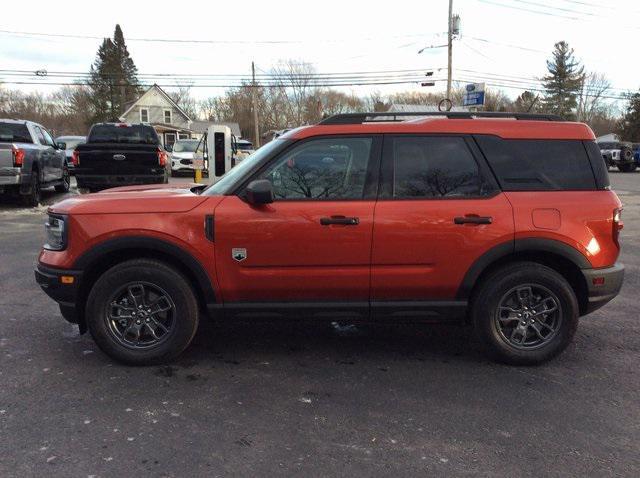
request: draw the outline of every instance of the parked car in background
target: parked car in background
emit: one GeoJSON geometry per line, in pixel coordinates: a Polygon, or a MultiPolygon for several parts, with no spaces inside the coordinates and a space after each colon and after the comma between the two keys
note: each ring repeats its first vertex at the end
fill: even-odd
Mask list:
{"type": "Polygon", "coordinates": [[[159,139],[153,127],[147,124],[113,123],[99,123],[92,126],[86,143],[77,145],[72,157],[75,168],[78,187],[94,191],[124,185],[167,183],[169,174],[168,153],[161,147],[159,139]]]}
{"type": "Polygon", "coordinates": [[[43,126],[29,121],[9,119],[0,119],[0,193],[18,194],[26,205],[33,207],[39,204],[41,197],[41,188],[54,186],[57,192],[65,192],[69,190],[70,184],[69,172],[66,164],[64,151],[59,149],[49,133],[43,126]]]}
{"type": "MultiPolygon", "coordinates": [[[[171,157],[171,170],[172,174],[186,173],[193,174],[194,169],[193,162],[197,148],[202,154],[204,147],[204,142],[198,139],[182,139],[176,141],[173,146],[173,150],[170,155],[171,157]]],[[[206,162],[203,172],[207,173],[206,162]]]]}
{"type": "Polygon", "coordinates": [[[254,146],[251,142],[245,139],[237,139],[236,142],[237,153],[236,154],[236,161],[239,162],[243,160],[255,152],[254,146]]]}
{"type": "Polygon", "coordinates": [[[601,153],[607,167],[616,166],[621,172],[633,172],[640,164],[640,155],[637,154],[637,150],[632,143],[624,142],[602,142],[597,144],[601,148],[601,153]]]}
{"type": "Polygon", "coordinates": [[[86,136],[62,136],[55,138],[55,142],[59,149],[65,150],[66,163],[68,168],[69,168],[70,174],[74,175],[74,168],[72,160],[73,152],[78,145],[86,143],[86,136]]]}
{"type": "MultiPolygon", "coordinates": [[[[381,112],[329,117],[317,125],[298,128],[267,144],[207,188],[184,185],[134,186],[66,200],[50,208],[46,243],[39,257],[35,276],[45,292],[59,302],[62,316],[90,333],[103,352],[130,365],[165,362],[178,356],[192,341],[201,316],[239,318],[285,317],[401,323],[406,320],[445,321],[470,324],[487,354],[500,361],[517,365],[541,363],[559,354],[571,343],[581,317],[605,305],[620,292],[625,268],[619,263],[622,202],[610,188],[608,174],[590,127],[548,115],[509,113],[420,113],[423,119],[380,122],[381,112]]],[[[592,319],[609,328],[606,314],[592,319]]],[[[224,151],[212,151],[212,157],[224,158],[224,151]]]]}

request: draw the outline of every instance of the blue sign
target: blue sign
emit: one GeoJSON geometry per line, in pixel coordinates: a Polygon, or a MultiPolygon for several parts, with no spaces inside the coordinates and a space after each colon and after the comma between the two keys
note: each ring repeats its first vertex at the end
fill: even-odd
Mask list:
{"type": "Polygon", "coordinates": [[[463,106],[480,106],[484,105],[484,100],[485,96],[484,87],[485,87],[484,83],[473,83],[471,84],[467,84],[465,88],[465,92],[463,98],[463,106]]]}

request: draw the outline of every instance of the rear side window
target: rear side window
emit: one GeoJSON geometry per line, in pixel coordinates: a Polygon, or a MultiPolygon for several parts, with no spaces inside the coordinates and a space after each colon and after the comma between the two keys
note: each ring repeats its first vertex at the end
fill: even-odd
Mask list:
{"type": "Polygon", "coordinates": [[[26,125],[17,123],[8,123],[0,122],[0,142],[32,143],[33,143],[31,136],[26,125]]]}
{"type": "Polygon", "coordinates": [[[495,174],[503,190],[508,191],[553,190],[590,190],[597,189],[593,171],[585,147],[580,140],[507,140],[492,136],[476,136],[477,141],[495,174]]]}
{"type": "Polygon", "coordinates": [[[90,132],[88,142],[95,143],[130,143],[153,144],[159,144],[159,140],[155,131],[152,127],[144,125],[106,124],[101,124],[93,127],[90,132]]]}
{"type": "Polygon", "coordinates": [[[393,163],[393,198],[401,199],[474,197],[481,195],[482,185],[481,176],[476,162],[462,137],[443,137],[415,136],[401,137],[390,138],[392,142],[390,152],[393,163]]]}

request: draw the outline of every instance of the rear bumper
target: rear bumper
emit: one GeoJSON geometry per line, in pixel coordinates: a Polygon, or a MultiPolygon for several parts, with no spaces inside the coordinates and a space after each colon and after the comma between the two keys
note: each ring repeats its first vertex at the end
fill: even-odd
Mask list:
{"type": "MultiPolygon", "coordinates": [[[[21,168],[9,167],[2,167],[0,170],[0,186],[4,186],[19,185],[23,182],[23,176],[21,173],[21,168]]],[[[30,181],[30,173],[28,179],[30,181]]]]}
{"type": "Polygon", "coordinates": [[[52,268],[38,263],[34,272],[36,281],[47,295],[59,304],[62,314],[69,322],[78,323],[79,312],[77,309],[78,291],[82,277],[82,271],[52,268]],[[63,283],[62,276],[73,277],[73,283],[63,283]]]}
{"type": "Polygon", "coordinates": [[[75,175],[78,188],[97,188],[104,189],[112,187],[146,184],[155,184],[164,183],[167,177],[166,173],[159,174],[137,175],[87,175],[76,169],[75,175]]]}
{"type": "Polygon", "coordinates": [[[588,302],[584,313],[588,314],[600,308],[617,296],[622,286],[624,278],[624,265],[619,262],[610,267],[598,269],[583,269],[582,271],[587,285],[588,295],[588,302]]]}

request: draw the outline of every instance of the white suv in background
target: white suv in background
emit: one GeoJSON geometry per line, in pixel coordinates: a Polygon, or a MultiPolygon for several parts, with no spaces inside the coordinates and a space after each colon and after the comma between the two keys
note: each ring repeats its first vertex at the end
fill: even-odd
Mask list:
{"type": "MultiPolygon", "coordinates": [[[[194,169],[193,165],[193,161],[195,157],[196,150],[200,147],[199,151],[202,151],[203,148],[201,140],[197,139],[182,139],[176,141],[173,146],[173,149],[171,153],[171,165],[172,173],[176,173],[185,172],[192,173],[194,169]]],[[[207,172],[206,163],[203,172],[207,172]]]]}

